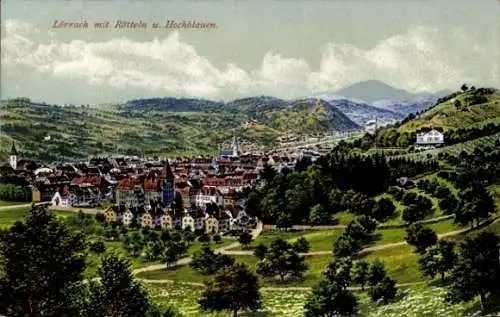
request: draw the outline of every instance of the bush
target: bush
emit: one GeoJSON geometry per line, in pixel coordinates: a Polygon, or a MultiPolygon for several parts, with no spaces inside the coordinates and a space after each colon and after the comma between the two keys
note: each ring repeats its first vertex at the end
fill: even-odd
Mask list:
{"type": "Polygon", "coordinates": [[[395,286],[395,281],[386,276],[381,282],[371,286],[369,290],[369,294],[372,300],[376,301],[380,299],[385,303],[395,298],[397,290],[395,286]]]}
{"type": "Polygon", "coordinates": [[[250,244],[252,240],[252,235],[249,233],[245,231],[240,234],[238,238],[238,242],[242,244],[244,246],[246,246],[250,244]]]}
{"type": "Polygon", "coordinates": [[[100,222],[102,222],[100,223],[105,222],[105,217],[103,213],[99,212],[97,213],[96,213],[95,217],[96,221],[100,222]]]}
{"type": "Polygon", "coordinates": [[[30,188],[26,186],[21,186],[13,184],[0,184],[0,200],[12,201],[25,202],[30,202],[32,199],[32,194],[30,188]]]}
{"type": "Polygon", "coordinates": [[[209,235],[206,233],[205,233],[201,235],[196,239],[200,242],[205,242],[207,243],[211,241],[210,235],[209,235]]]}
{"type": "Polygon", "coordinates": [[[92,252],[100,254],[105,252],[106,249],[105,246],[104,242],[100,240],[96,241],[94,241],[90,243],[89,248],[92,252]]]}
{"type": "Polygon", "coordinates": [[[309,252],[310,248],[309,242],[303,237],[301,237],[294,242],[296,243],[293,243],[293,250],[299,253],[305,253],[309,252]]]}
{"type": "Polygon", "coordinates": [[[219,234],[215,234],[212,239],[213,239],[214,242],[218,244],[220,244],[222,241],[222,239],[220,235],[219,234]]]}

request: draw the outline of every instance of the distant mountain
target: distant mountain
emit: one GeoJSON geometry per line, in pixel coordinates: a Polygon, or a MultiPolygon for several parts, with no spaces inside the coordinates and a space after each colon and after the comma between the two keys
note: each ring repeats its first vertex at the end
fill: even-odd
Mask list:
{"type": "Polygon", "coordinates": [[[442,91],[435,93],[429,93],[427,92],[415,94],[410,93],[405,90],[396,88],[377,80],[369,80],[367,81],[363,81],[349,86],[335,92],[335,94],[349,99],[358,99],[370,103],[382,100],[390,100],[407,101],[427,99],[437,96],[440,97],[449,94],[449,91],[442,91]]]}
{"type": "Polygon", "coordinates": [[[415,114],[427,110],[431,106],[436,103],[438,98],[431,98],[431,99],[416,101],[407,101],[385,100],[377,101],[372,104],[374,107],[399,113],[405,117],[412,113],[415,114]]]}
{"type": "Polygon", "coordinates": [[[397,111],[394,111],[390,109],[379,108],[368,104],[360,100],[351,100],[340,96],[329,94],[322,94],[315,97],[317,97],[326,100],[331,105],[340,111],[353,121],[362,126],[367,122],[365,121],[376,119],[382,125],[395,122],[403,119],[406,115],[397,111]]]}

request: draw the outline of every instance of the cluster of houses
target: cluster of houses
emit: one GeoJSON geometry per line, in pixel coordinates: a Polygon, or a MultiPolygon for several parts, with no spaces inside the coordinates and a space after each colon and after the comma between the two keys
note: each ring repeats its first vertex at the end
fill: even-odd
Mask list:
{"type": "Polygon", "coordinates": [[[245,208],[244,190],[258,183],[261,170],[267,165],[280,172],[283,168],[293,169],[297,160],[309,153],[241,153],[236,143],[231,150],[224,150],[216,157],[206,157],[144,158],[124,156],[95,157],[83,162],[55,162],[48,164],[34,160],[18,160],[18,152],[13,143],[8,165],[0,166],[0,176],[18,177],[20,183],[30,184],[33,202],[48,202],[57,207],[91,208],[101,206],[105,211],[105,218],[109,221],[116,221],[128,225],[135,223],[143,227],[179,228],[212,232],[224,232],[246,228],[252,220],[245,208]]]}

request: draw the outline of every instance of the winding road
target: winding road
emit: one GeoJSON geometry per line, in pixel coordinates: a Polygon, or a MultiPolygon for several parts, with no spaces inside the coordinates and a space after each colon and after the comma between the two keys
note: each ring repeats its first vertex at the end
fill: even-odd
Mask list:
{"type": "MultiPolygon", "coordinates": [[[[149,266],[140,268],[134,270],[133,273],[134,274],[159,270],[168,268],[166,264],[157,264],[149,266]]],[[[229,245],[214,250],[214,252],[218,252],[224,254],[232,251],[227,250],[238,247],[240,244],[238,241],[229,245]]],[[[257,221],[256,229],[251,230],[252,239],[254,240],[259,236],[263,229],[263,225],[261,221],[257,221]]],[[[186,257],[177,261],[174,265],[175,266],[185,265],[190,263],[193,259],[190,257],[186,257]]]]}

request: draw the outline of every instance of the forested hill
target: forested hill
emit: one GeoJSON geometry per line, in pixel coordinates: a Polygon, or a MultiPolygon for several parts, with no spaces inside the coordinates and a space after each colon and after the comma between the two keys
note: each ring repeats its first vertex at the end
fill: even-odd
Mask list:
{"type": "Polygon", "coordinates": [[[307,100],[286,101],[269,97],[258,97],[238,100],[228,104],[196,99],[177,99],[173,98],[137,100],[120,105],[101,107],[48,105],[43,103],[34,103],[27,99],[19,99],[2,101],[0,115],[1,125],[0,144],[1,148],[0,157],[4,162],[14,140],[23,158],[37,158],[51,160],[70,158],[82,158],[92,155],[116,153],[135,155],[148,154],[212,154],[218,151],[218,144],[229,141],[235,133],[243,140],[267,147],[273,147],[278,137],[293,130],[295,134],[308,135],[333,131],[351,131],[360,129],[359,125],[355,123],[340,111],[323,100],[307,100]],[[251,119],[252,125],[247,124],[251,119]]]}

